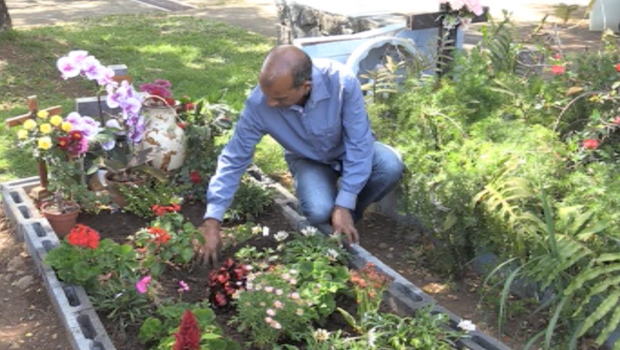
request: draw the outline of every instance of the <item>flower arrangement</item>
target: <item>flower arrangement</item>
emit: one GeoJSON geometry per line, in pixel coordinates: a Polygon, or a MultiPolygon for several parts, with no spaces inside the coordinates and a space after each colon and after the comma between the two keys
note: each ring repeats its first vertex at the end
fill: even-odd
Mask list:
{"type": "Polygon", "coordinates": [[[484,10],[479,0],[439,0],[439,3],[445,5],[448,13],[443,18],[443,24],[446,29],[451,29],[459,25],[467,26],[473,17],[483,15],[484,10]]]}
{"type": "Polygon", "coordinates": [[[92,144],[98,143],[98,136],[101,130],[100,123],[89,117],[81,115],[75,112],[70,113],[64,118],[59,115],[51,115],[45,110],[33,112],[31,118],[26,120],[17,131],[18,146],[29,151],[35,159],[45,162],[50,173],[49,188],[54,194],[54,209],[61,213],[65,213],[75,208],[73,201],[86,201],[89,195],[83,180],[84,172],[81,166],[81,161],[84,155],[90,148],[92,144]]]}

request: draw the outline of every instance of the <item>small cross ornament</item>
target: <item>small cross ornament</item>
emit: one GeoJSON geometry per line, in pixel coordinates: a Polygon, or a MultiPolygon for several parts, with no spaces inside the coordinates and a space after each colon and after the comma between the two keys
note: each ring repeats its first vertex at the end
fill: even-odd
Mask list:
{"type": "MultiPolygon", "coordinates": [[[[37,97],[33,95],[27,98],[27,104],[29,113],[11,118],[10,118],[5,121],[5,125],[9,128],[15,127],[21,125],[27,120],[32,118],[36,118],[39,111],[45,111],[50,115],[58,115],[62,113],[62,106],[55,106],[41,110],[38,109],[38,104],[37,97]]],[[[51,195],[47,188],[49,184],[48,179],[47,167],[45,161],[38,161],[38,173],[40,182],[38,186],[35,187],[31,190],[30,195],[34,200],[38,202],[51,195]]]]}

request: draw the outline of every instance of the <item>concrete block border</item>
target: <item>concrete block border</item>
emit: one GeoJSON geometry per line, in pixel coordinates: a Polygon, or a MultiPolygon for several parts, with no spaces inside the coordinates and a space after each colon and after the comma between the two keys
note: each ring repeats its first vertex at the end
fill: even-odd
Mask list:
{"type": "MultiPolygon", "coordinates": [[[[74,350],[116,350],[102,323],[83,288],[79,286],[66,285],[58,279],[54,271],[44,264],[45,255],[59,244],[59,240],[47,220],[39,214],[27,192],[38,184],[38,178],[32,177],[0,184],[0,192],[2,196],[2,204],[4,211],[14,227],[18,239],[25,242],[28,253],[33,258],[51,301],[65,328],[69,340],[74,350]]],[[[346,246],[352,257],[350,263],[351,267],[360,268],[369,263],[374,263],[377,269],[394,279],[387,292],[384,299],[396,313],[403,315],[412,315],[420,308],[432,305],[432,313],[443,313],[449,317],[449,328],[456,330],[461,318],[453,313],[437,304],[434,299],[362,247],[355,244],[346,246]]],[[[258,168],[253,166],[248,171],[252,178],[261,185],[275,189],[274,200],[293,228],[299,230],[312,225],[300,213],[298,200],[287,189],[267,176],[258,168]]],[[[469,332],[469,337],[457,341],[457,347],[474,350],[512,350],[498,340],[478,331],[469,332]]],[[[332,234],[330,225],[319,225],[318,230],[325,234],[332,234]]]]}
{"type": "MultiPolygon", "coordinates": [[[[350,266],[360,268],[369,263],[373,263],[378,270],[391,277],[393,281],[386,293],[385,299],[393,310],[401,315],[413,315],[419,309],[426,306],[432,305],[432,313],[442,313],[449,317],[449,328],[459,332],[458,324],[462,318],[441,306],[429,295],[362,247],[356,244],[346,246],[351,256],[350,266]]],[[[299,230],[311,226],[305,217],[300,213],[298,200],[287,189],[264,174],[259,168],[253,166],[247,171],[255,181],[264,186],[275,189],[275,202],[280,208],[293,227],[299,230]]],[[[511,350],[506,344],[482,332],[477,330],[469,333],[469,337],[458,340],[456,345],[459,349],[484,350],[511,350]]],[[[327,235],[332,234],[331,225],[319,225],[317,229],[327,235]]]]}
{"type": "Polygon", "coordinates": [[[33,177],[8,182],[0,184],[0,190],[3,209],[15,230],[17,239],[24,242],[28,253],[34,261],[45,288],[55,310],[65,328],[68,339],[72,346],[73,350],[117,350],[112,342],[85,291],[81,286],[68,285],[60,281],[54,271],[43,263],[48,252],[59,244],[59,239],[45,218],[39,214],[27,192],[38,184],[38,177],[33,177]]]}

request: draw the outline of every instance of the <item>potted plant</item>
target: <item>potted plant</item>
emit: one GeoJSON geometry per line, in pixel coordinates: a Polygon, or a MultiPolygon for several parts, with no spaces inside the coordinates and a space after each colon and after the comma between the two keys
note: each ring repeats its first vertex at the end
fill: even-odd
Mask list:
{"type": "Polygon", "coordinates": [[[44,111],[34,111],[31,118],[25,121],[17,133],[20,147],[28,149],[37,160],[45,162],[49,173],[49,190],[54,194],[42,202],[40,207],[42,214],[49,220],[52,227],[59,236],[65,236],[75,224],[80,208],[80,203],[91,209],[97,206],[97,199],[88,191],[84,182],[83,157],[88,150],[91,143],[95,142],[100,129],[100,124],[91,118],[82,116],[75,112],[70,113],[66,118],[56,115],[50,116],[44,111]]]}

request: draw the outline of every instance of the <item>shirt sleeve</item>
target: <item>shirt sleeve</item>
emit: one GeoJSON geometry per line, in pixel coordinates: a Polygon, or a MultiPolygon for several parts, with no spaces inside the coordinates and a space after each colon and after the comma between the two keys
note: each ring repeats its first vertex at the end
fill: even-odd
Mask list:
{"type": "Polygon", "coordinates": [[[343,125],[343,137],[345,149],[345,154],[343,160],[343,169],[341,181],[341,186],[335,201],[336,205],[353,210],[356,207],[357,197],[370,177],[372,169],[372,163],[374,152],[374,137],[371,131],[370,122],[365,107],[364,100],[359,82],[354,75],[350,74],[343,77],[343,82],[344,88],[343,95],[342,121],[343,125]]]}
{"type": "Polygon", "coordinates": [[[261,124],[251,106],[246,102],[244,109],[235,127],[233,135],[231,139],[224,148],[218,159],[217,169],[209,184],[206,194],[207,208],[203,219],[212,218],[222,222],[225,211],[231,204],[240,182],[241,177],[247,168],[251,163],[254,153],[255,146],[260,140],[264,134],[262,130],[261,124]]]}

